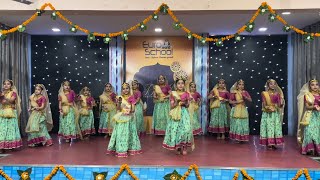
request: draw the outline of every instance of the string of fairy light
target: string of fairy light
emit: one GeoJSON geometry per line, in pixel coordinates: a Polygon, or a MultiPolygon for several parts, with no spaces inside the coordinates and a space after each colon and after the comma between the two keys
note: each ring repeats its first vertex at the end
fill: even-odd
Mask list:
{"type": "Polygon", "coordinates": [[[109,33],[105,33],[93,32],[74,23],[64,16],[63,16],[61,12],[56,10],[54,6],[50,3],[46,3],[39,9],[28,19],[21,24],[17,26],[7,30],[0,30],[0,39],[5,40],[8,34],[16,32],[16,31],[23,32],[25,31],[28,24],[33,21],[39,16],[46,12],[45,10],[48,6],[51,10],[51,18],[55,20],[59,18],[66,22],[66,23],[70,25],[69,31],[75,33],[78,31],[81,31],[88,35],[87,40],[90,41],[96,41],[96,36],[103,37],[103,41],[107,44],[114,38],[120,36],[125,40],[129,40],[129,33],[137,29],[141,31],[145,31],[147,29],[147,25],[150,20],[158,21],[160,14],[166,15],[170,15],[173,21],[173,28],[177,30],[181,29],[186,33],[186,37],[190,40],[194,38],[198,40],[203,44],[205,44],[208,42],[214,42],[218,46],[223,46],[223,41],[228,40],[235,38],[235,41],[241,41],[240,34],[245,31],[250,33],[254,30],[255,26],[255,19],[260,15],[269,14],[267,19],[271,22],[280,21],[283,25],[283,31],[288,32],[293,31],[304,36],[304,42],[308,43],[314,39],[314,37],[320,37],[320,33],[306,32],[292,25],[290,25],[279,15],[264,1],[252,17],[247,23],[237,30],[237,32],[232,34],[217,38],[218,37],[205,37],[193,32],[189,29],[178,19],[170,8],[167,4],[163,4],[158,7],[159,8],[141,22],[136,24],[125,30],[117,32],[109,33]]]}

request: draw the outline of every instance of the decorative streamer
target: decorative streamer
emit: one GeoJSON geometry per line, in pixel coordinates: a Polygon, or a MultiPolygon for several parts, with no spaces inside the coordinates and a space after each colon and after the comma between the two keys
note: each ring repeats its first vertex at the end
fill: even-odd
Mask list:
{"type": "Polygon", "coordinates": [[[173,24],[173,28],[177,29],[182,29],[186,33],[186,37],[189,39],[195,38],[203,43],[210,42],[215,42],[217,46],[221,46],[223,43],[223,41],[235,38],[239,40],[239,34],[245,31],[250,32],[254,31],[255,24],[254,22],[258,15],[263,15],[269,13],[268,18],[270,22],[279,21],[283,24],[283,31],[288,32],[292,30],[299,34],[303,35],[305,43],[312,41],[316,37],[320,37],[320,33],[314,33],[306,32],[292,25],[290,25],[279,15],[264,1],[249,21],[244,25],[238,29],[236,33],[221,37],[222,38],[216,38],[204,37],[198,34],[194,33],[181,23],[167,4],[163,4],[157,8],[154,12],[142,21],[134,25],[127,29],[117,32],[107,33],[92,32],[87,29],[75,24],[64,16],[60,12],[55,10],[54,6],[50,3],[46,3],[39,9],[28,19],[21,24],[8,30],[0,30],[0,39],[5,39],[8,33],[9,34],[17,31],[22,32],[26,29],[28,24],[35,20],[39,16],[40,16],[44,13],[46,8],[49,7],[53,11],[50,17],[54,20],[58,17],[64,21],[71,26],[70,31],[73,32],[81,31],[88,35],[88,40],[90,41],[95,39],[95,36],[99,36],[104,37],[104,42],[108,44],[112,37],[121,36],[124,40],[128,40],[128,33],[132,32],[138,28],[142,31],[146,30],[148,22],[152,19],[156,21],[159,17],[159,13],[167,14],[171,17],[174,22],[173,24]]]}

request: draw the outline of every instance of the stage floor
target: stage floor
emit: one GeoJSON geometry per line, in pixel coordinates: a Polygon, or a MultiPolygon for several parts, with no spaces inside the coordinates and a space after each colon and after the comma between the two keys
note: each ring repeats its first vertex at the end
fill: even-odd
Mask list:
{"type": "Polygon", "coordinates": [[[297,144],[294,137],[285,137],[285,146],[274,151],[259,146],[259,136],[251,136],[250,143],[243,144],[239,144],[229,141],[218,140],[213,136],[199,136],[195,137],[196,149],[192,152],[185,156],[180,155],[176,155],[174,151],[168,151],[162,147],[163,137],[157,137],[152,135],[148,135],[141,138],[143,154],[127,157],[129,158],[119,158],[105,154],[109,138],[105,139],[101,136],[92,137],[89,141],[79,141],[74,143],[68,144],[64,142],[59,145],[57,137],[53,139],[55,143],[52,147],[45,147],[29,148],[25,146],[20,150],[11,151],[5,153],[10,155],[0,159],[0,165],[78,165],[120,165],[125,163],[130,165],[141,166],[188,166],[195,163],[199,166],[206,166],[223,168],[240,167],[281,169],[294,168],[320,168],[320,164],[311,159],[310,157],[301,155],[298,150],[297,144]]]}

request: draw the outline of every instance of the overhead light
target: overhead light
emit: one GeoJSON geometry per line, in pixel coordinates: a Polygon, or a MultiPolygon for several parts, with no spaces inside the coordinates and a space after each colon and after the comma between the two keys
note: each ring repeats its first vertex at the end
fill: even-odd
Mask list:
{"type": "Polygon", "coordinates": [[[55,32],[60,32],[60,29],[58,28],[52,28],[52,31],[55,32]]]}
{"type": "Polygon", "coordinates": [[[160,28],[155,28],[155,32],[162,32],[162,29],[160,28]]]}
{"type": "Polygon", "coordinates": [[[290,15],[292,13],[290,12],[282,12],[282,15],[290,15]]]}
{"type": "Polygon", "coordinates": [[[268,28],[262,27],[258,29],[260,30],[259,31],[263,32],[268,30],[266,29],[268,28]]]}

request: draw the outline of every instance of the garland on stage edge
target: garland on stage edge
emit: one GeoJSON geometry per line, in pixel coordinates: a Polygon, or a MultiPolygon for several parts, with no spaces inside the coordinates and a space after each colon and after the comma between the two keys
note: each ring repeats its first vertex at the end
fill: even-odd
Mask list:
{"type": "MultiPolygon", "coordinates": [[[[186,180],[193,169],[195,171],[196,179],[198,180],[202,180],[202,177],[200,175],[199,170],[197,165],[194,164],[189,166],[188,171],[183,175],[180,174],[175,170],[171,173],[168,174],[163,177],[166,180],[186,180]]],[[[66,170],[61,164],[60,166],[56,166],[52,169],[51,173],[44,178],[44,180],[50,180],[56,175],[59,170],[63,173],[68,180],[75,180],[66,170]]],[[[112,176],[110,180],[117,180],[126,169],[127,172],[133,180],[139,180],[139,178],[135,175],[127,164],[123,164],[120,168],[115,175],[112,176]]],[[[20,180],[31,180],[30,176],[33,168],[29,168],[24,171],[20,170],[17,170],[18,173],[20,177],[20,180]]],[[[300,169],[292,179],[293,180],[298,180],[301,176],[303,173],[305,176],[306,180],[312,180],[310,176],[309,171],[306,169],[300,169]]],[[[106,179],[108,172],[93,172],[94,180],[106,180],[106,179]]],[[[242,175],[244,180],[254,180],[254,178],[250,177],[244,169],[241,169],[240,171],[242,175]]],[[[1,168],[0,171],[0,175],[6,180],[14,180],[8,176],[1,168]]],[[[238,180],[239,176],[239,172],[236,172],[233,177],[232,180],[238,180]]]]}
{"type": "Polygon", "coordinates": [[[12,180],[12,178],[10,178],[1,168],[0,171],[0,175],[6,180],[12,180]]]}
{"type": "Polygon", "coordinates": [[[302,169],[298,170],[295,176],[292,180],[298,180],[302,174],[304,174],[306,179],[307,180],[311,180],[311,178],[307,169],[302,169]]]}
{"type": "Polygon", "coordinates": [[[44,178],[44,180],[51,180],[57,173],[59,169],[65,176],[68,180],[75,180],[66,170],[64,167],[65,166],[55,166],[49,175],[44,178]]]}
{"type": "Polygon", "coordinates": [[[264,1],[252,17],[249,22],[242,26],[236,33],[225,36],[221,38],[212,38],[204,37],[198,34],[192,32],[180,22],[168,5],[163,3],[158,9],[154,11],[154,13],[146,18],[141,22],[125,30],[120,31],[106,34],[107,33],[92,32],[80,26],[75,24],[68,19],[59,12],[55,10],[54,6],[50,3],[46,3],[39,9],[28,19],[22,23],[22,24],[8,30],[0,30],[0,39],[5,40],[8,34],[13,33],[17,31],[24,32],[28,24],[33,21],[39,16],[45,13],[45,9],[48,7],[52,10],[51,17],[54,21],[58,17],[64,21],[71,26],[69,30],[75,33],[79,30],[87,34],[88,36],[88,41],[95,41],[96,36],[104,37],[103,41],[106,43],[109,43],[113,37],[121,36],[124,40],[128,40],[128,33],[132,32],[138,28],[142,31],[145,31],[147,28],[147,23],[152,19],[156,21],[159,19],[159,13],[165,14],[169,14],[174,21],[173,26],[174,29],[181,29],[186,32],[186,37],[189,39],[195,38],[204,44],[207,42],[215,42],[216,45],[219,46],[223,45],[223,41],[235,38],[236,41],[241,41],[242,38],[239,36],[243,31],[251,32],[254,30],[255,24],[254,22],[259,14],[263,15],[269,12],[268,18],[270,22],[279,21],[283,24],[283,31],[288,32],[292,30],[299,34],[304,35],[304,42],[308,43],[314,39],[314,37],[320,37],[320,32],[318,33],[306,32],[291,25],[290,25],[280,16],[264,1]]]}
{"type": "Polygon", "coordinates": [[[240,170],[244,180],[254,180],[254,178],[250,177],[244,169],[242,169],[240,170]]]}
{"type": "Polygon", "coordinates": [[[129,166],[130,165],[124,164],[123,164],[118,171],[110,180],[116,180],[120,177],[124,170],[126,170],[131,177],[132,178],[135,180],[139,180],[133,173],[129,166]]]}
{"type": "Polygon", "coordinates": [[[29,168],[24,171],[20,170],[17,170],[18,175],[20,176],[20,180],[31,180],[30,177],[30,176],[32,172],[32,168],[29,168]]]}
{"type": "Polygon", "coordinates": [[[187,172],[182,176],[181,180],[183,180],[187,179],[187,178],[192,170],[194,170],[197,178],[197,180],[202,180],[202,176],[201,178],[198,167],[196,164],[193,164],[192,166],[191,164],[187,172]]]}

